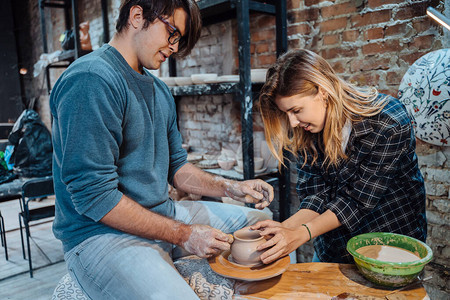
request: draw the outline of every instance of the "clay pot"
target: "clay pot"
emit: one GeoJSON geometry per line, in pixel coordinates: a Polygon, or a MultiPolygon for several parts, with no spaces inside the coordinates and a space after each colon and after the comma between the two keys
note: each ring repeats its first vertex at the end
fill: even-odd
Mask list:
{"type": "MultiPolygon", "coordinates": [[[[259,170],[263,168],[264,164],[264,159],[260,157],[254,157],[254,170],[259,170]]],[[[237,160],[237,164],[238,168],[242,170],[243,168],[243,162],[242,158],[238,159],[237,160]]]]}
{"type": "Polygon", "coordinates": [[[268,168],[269,169],[274,169],[278,168],[278,162],[277,160],[270,151],[266,141],[265,140],[261,142],[261,156],[264,160],[264,167],[268,168]]]}
{"type": "Polygon", "coordinates": [[[263,168],[264,163],[264,159],[260,157],[254,157],[254,168],[255,170],[259,170],[263,168]]]}
{"type": "Polygon", "coordinates": [[[225,160],[227,159],[219,159],[218,162],[219,166],[224,170],[229,170],[234,166],[236,161],[233,159],[225,160]]]}
{"type": "Polygon", "coordinates": [[[265,251],[257,251],[256,247],[266,241],[260,234],[258,230],[251,230],[250,227],[245,227],[233,233],[234,241],[231,246],[231,254],[233,261],[239,264],[244,265],[256,265],[261,264],[260,255],[265,251]]]}

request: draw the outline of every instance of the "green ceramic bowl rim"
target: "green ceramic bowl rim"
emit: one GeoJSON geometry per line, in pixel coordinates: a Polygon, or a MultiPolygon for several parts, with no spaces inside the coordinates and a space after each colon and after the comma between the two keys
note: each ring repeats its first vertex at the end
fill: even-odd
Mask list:
{"type": "Polygon", "coordinates": [[[361,234],[351,238],[347,243],[347,250],[355,259],[355,257],[362,261],[376,265],[380,265],[381,264],[395,267],[400,268],[405,268],[418,266],[427,264],[433,258],[433,253],[431,249],[428,245],[421,241],[412,237],[404,235],[394,233],[382,232],[372,232],[370,233],[361,234]],[[427,255],[423,258],[419,260],[411,262],[388,262],[370,258],[360,254],[354,250],[349,247],[351,243],[358,239],[365,238],[381,237],[382,236],[395,236],[409,239],[422,245],[427,251],[427,255]]]}

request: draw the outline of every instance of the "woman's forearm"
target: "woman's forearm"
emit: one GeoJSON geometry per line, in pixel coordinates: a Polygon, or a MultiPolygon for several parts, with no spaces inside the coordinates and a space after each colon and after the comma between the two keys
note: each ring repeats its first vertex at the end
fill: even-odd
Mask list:
{"type": "Polygon", "coordinates": [[[311,234],[311,239],[312,239],[323,234],[339,227],[341,224],[337,217],[331,210],[327,210],[322,214],[311,220],[306,223],[304,223],[308,228],[311,234]]]}
{"type": "Polygon", "coordinates": [[[293,229],[298,228],[303,224],[304,224],[319,216],[319,214],[318,213],[308,209],[301,209],[295,214],[286,220],[282,222],[282,225],[289,228],[293,229]]]}
{"type": "Polygon", "coordinates": [[[305,232],[309,235],[311,232],[311,239],[341,226],[341,224],[336,216],[332,211],[328,210],[324,214],[319,214],[311,210],[306,209],[302,209],[288,219],[283,222],[282,221],[282,225],[291,229],[300,228],[304,224],[308,227],[309,231],[305,228],[305,232]]]}

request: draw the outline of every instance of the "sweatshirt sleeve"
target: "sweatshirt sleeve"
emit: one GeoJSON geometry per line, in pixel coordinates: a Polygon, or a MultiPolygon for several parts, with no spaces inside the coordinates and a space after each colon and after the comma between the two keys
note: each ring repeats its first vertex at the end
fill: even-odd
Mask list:
{"type": "Polygon", "coordinates": [[[58,117],[53,121],[58,123],[60,129],[56,138],[61,149],[61,156],[56,158],[61,167],[61,179],[67,186],[67,191],[71,194],[71,198],[77,212],[94,220],[98,221],[112,209],[120,201],[122,194],[118,189],[118,177],[116,163],[119,157],[119,149],[122,139],[122,117],[127,97],[125,93],[121,93],[119,88],[112,88],[99,75],[88,72],[79,72],[65,79],[59,85],[53,96],[56,100],[54,108],[58,117]]]}
{"type": "Polygon", "coordinates": [[[181,134],[178,129],[177,122],[177,117],[175,105],[174,101],[172,96],[170,94],[171,104],[171,114],[169,117],[168,132],[168,136],[170,156],[170,162],[168,176],[168,181],[171,185],[175,184],[173,182],[175,174],[181,167],[187,163],[187,154],[186,150],[182,148],[182,138],[181,134]]]}

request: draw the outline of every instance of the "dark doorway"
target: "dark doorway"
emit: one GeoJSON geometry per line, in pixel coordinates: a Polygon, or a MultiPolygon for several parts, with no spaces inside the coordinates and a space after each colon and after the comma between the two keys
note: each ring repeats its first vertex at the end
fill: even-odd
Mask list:
{"type": "Polygon", "coordinates": [[[0,1],[0,123],[10,123],[15,121],[22,111],[22,99],[18,66],[18,62],[12,10],[10,0],[0,1]]]}

